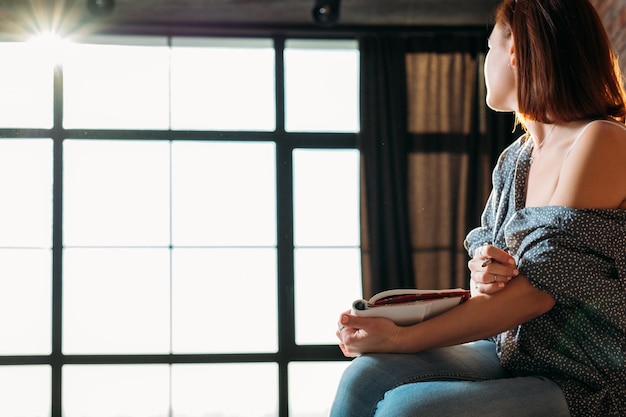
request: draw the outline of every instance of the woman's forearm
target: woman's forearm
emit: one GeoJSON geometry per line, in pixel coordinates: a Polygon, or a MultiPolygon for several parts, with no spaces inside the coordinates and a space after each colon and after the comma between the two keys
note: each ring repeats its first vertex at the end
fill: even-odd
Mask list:
{"type": "Polygon", "coordinates": [[[395,335],[391,350],[398,352],[412,352],[464,343],[487,338],[507,330],[541,315],[550,310],[555,302],[552,296],[533,287],[525,277],[519,276],[511,281],[505,289],[492,295],[483,295],[477,296],[443,314],[416,325],[403,328],[395,335]]]}

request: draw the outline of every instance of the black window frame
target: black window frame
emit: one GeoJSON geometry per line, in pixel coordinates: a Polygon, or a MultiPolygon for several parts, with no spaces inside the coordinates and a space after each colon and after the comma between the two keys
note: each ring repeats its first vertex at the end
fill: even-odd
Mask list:
{"type": "MultiPolygon", "coordinates": [[[[275,86],[276,108],[276,127],[274,132],[248,131],[243,132],[231,131],[138,130],[63,129],[63,70],[60,65],[54,69],[53,106],[53,126],[49,129],[0,129],[0,139],[25,137],[52,139],[53,147],[53,219],[52,242],[52,298],[51,355],[0,355],[0,365],[48,365],[51,369],[51,417],[62,417],[62,370],[65,365],[194,364],[221,363],[276,363],[278,367],[278,417],[289,417],[288,366],[291,362],[347,361],[336,345],[299,345],[295,342],[294,279],[293,176],[293,150],[298,149],[357,149],[357,133],[316,133],[286,132],[284,128],[284,68],[283,53],[287,39],[296,39],[300,36],[260,34],[255,36],[272,39],[274,44],[276,80],[275,86]],[[98,354],[92,355],[64,354],[62,350],[63,304],[63,147],[64,139],[76,140],[102,140],[199,141],[257,141],[274,142],[276,147],[277,245],[278,352],[274,353],[164,354],[98,354]]],[[[303,38],[318,39],[329,39],[334,37],[311,35],[303,38]]],[[[355,36],[343,36],[340,38],[354,40],[355,36]]],[[[207,37],[219,37],[214,34],[200,34],[207,37]]],[[[235,36],[250,38],[249,34],[235,36]]],[[[178,35],[169,33],[170,38],[178,35]]]]}

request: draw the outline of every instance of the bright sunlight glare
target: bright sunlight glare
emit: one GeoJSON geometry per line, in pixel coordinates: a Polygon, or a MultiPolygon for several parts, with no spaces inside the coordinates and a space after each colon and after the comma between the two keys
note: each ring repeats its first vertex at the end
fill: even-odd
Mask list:
{"type": "Polygon", "coordinates": [[[38,54],[46,58],[47,61],[54,65],[59,64],[62,60],[66,49],[69,42],[57,34],[52,32],[43,32],[33,36],[29,40],[29,44],[37,49],[38,54]]]}

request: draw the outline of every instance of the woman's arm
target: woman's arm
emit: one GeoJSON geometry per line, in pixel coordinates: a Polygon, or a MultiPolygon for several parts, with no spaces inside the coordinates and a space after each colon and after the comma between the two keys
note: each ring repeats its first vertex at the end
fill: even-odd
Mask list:
{"type": "Polygon", "coordinates": [[[515,327],[547,312],[554,306],[555,301],[552,296],[533,287],[525,277],[519,276],[510,281],[506,288],[492,295],[479,295],[439,316],[412,326],[402,327],[396,325],[388,319],[359,317],[344,313],[339,322],[345,327],[337,332],[344,355],[354,357],[364,353],[384,352],[409,353],[484,339],[515,327]]]}

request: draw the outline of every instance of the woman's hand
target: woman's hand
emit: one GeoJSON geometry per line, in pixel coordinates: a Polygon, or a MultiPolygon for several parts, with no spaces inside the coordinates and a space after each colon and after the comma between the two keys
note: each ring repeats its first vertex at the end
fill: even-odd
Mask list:
{"type": "Polygon", "coordinates": [[[467,263],[471,273],[471,288],[472,296],[480,294],[492,294],[503,289],[513,277],[517,276],[519,272],[516,268],[515,259],[505,250],[489,245],[483,245],[476,250],[473,258],[467,263]]]}
{"type": "Polygon", "coordinates": [[[356,357],[364,353],[383,352],[390,352],[394,351],[394,346],[398,345],[401,328],[392,321],[385,318],[361,317],[350,314],[350,311],[346,311],[341,316],[339,322],[339,327],[336,334],[340,341],[339,346],[346,357],[356,357]]]}

